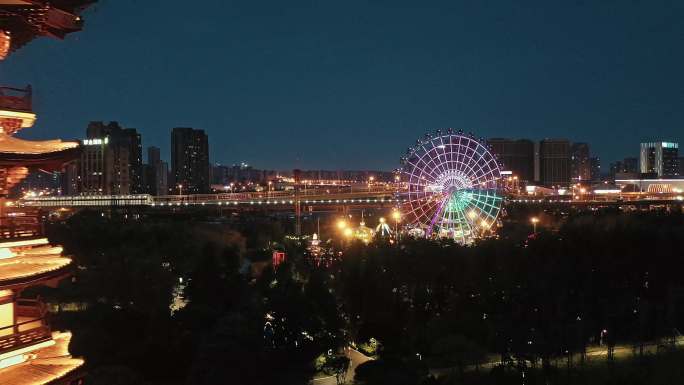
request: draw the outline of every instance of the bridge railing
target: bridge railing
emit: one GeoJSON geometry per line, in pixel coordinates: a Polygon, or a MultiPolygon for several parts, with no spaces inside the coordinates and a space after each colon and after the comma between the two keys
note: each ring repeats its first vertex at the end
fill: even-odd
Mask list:
{"type": "Polygon", "coordinates": [[[93,195],[71,196],[49,197],[29,197],[21,199],[20,202],[23,206],[34,207],[92,207],[115,206],[144,206],[153,204],[153,199],[151,195],[147,194],[139,194],[135,195],[93,195]]]}
{"type": "MultiPolygon", "coordinates": [[[[47,197],[27,197],[19,200],[19,204],[24,207],[110,207],[133,206],[154,206],[208,204],[226,202],[233,203],[248,203],[280,201],[282,203],[294,201],[296,196],[294,190],[286,191],[220,193],[214,194],[169,195],[165,196],[152,196],[147,194],[129,195],[90,195],[47,197]]],[[[299,191],[299,201],[334,200],[386,197],[394,195],[395,190],[382,186],[359,189],[340,189],[332,188],[324,189],[318,188],[299,191]]]]}

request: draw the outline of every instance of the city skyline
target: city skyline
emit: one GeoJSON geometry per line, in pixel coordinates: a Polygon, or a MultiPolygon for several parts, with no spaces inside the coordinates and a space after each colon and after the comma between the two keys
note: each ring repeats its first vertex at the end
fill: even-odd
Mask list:
{"type": "Polygon", "coordinates": [[[452,127],[475,132],[482,137],[566,138],[574,142],[588,142],[604,163],[638,155],[638,143],[659,140],[680,142],[684,117],[681,109],[682,53],[669,48],[677,44],[682,28],[676,21],[684,12],[680,4],[593,4],[517,6],[453,5],[438,7],[363,5],[340,7],[333,5],[288,6],[273,3],[271,7],[208,3],[201,17],[185,13],[182,7],[168,6],[164,22],[156,19],[153,5],[126,1],[99,4],[85,15],[91,33],[67,38],[62,44],[46,39],[21,48],[2,65],[1,80],[10,84],[35,84],[34,104],[41,117],[27,138],[65,137],[81,138],[83,126],[92,120],[118,120],[123,126],[136,128],[145,136],[143,146],[159,146],[168,161],[168,133],[172,127],[187,126],[204,129],[214,142],[211,162],[232,163],[243,160],[262,168],[317,168],[394,169],[406,144],[430,129],[452,127]],[[164,30],[179,24],[181,33],[169,40],[164,30]],[[52,71],[36,70],[49,58],[52,71]],[[169,60],[180,64],[170,69],[169,60]],[[126,20],[126,27],[113,20],[126,20]]]}
{"type": "Polygon", "coordinates": [[[0,82],[0,384],[25,385],[141,384],[158,385],[348,385],[551,384],[673,384],[681,382],[680,361],[684,356],[684,278],[681,273],[684,245],[684,160],[674,130],[644,130],[638,139],[628,128],[680,125],[679,86],[681,53],[658,52],[674,43],[669,21],[680,26],[678,12],[632,4],[491,6],[483,2],[413,4],[402,0],[367,4],[251,2],[158,2],[78,0],[0,0],[0,62],[11,56],[17,72],[1,74],[20,84],[21,71],[39,75],[26,87],[0,82]],[[57,50],[42,41],[80,35],[85,23],[93,25],[91,37],[70,39],[57,50]],[[655,109],[633,108],[634,95],[650,95],[655,109]],[[609,145],[618,160],[601,169],[609,145]],[[617,121],[629,122],[619,132],[609,129],[617,121]],[[36,118],[52,123],[34,131],[36,118]],[[48,56],[30,50],[38,45],[48,56]],[[653,84],[666,74],[668,83],[653,84]]]}

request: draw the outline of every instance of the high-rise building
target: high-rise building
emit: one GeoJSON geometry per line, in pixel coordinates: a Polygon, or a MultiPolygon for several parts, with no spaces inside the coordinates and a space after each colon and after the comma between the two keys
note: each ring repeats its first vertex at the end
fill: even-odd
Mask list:
{"type": "Polygon", "coordinates": [[[80,184],[79,191],[85,194],[101,194],[105,195],[130,193],[130,184],[128,163],[129,157],[129,146],[122,147],[115,145],[113,138],[123,130],[116,121],[106,124],[99,122],[92,122],[87,126],[86,138],[82,141],[83,149],[79,165],[80,184]]]}
{"type": "Polygon", "coordinates": [[[168,163],[161,160],[160,153],[160,148],[152,146],[148,148],[148,164],[145,165],[146,172],[145,173],[145,182],[146,190],[149,194],[156,195],[164,195],[168,194],[168,163]]]}
{"type": "Polygon", "coordinates": [[[639,159],[634,157],[626,157],[621,161],[617,161],[610,164],[610,168],[609,172],[612,179],[614,180],[619,173],[621,178],[637,178],[640,171],[639,159]]]}
{"type": "Polygon", "coordinates": [[[504,169],[512,171],[515,176],[516,174],[523,183],[530,183],[535,180],[534,169],[534,144],[531,140],[523,139],[513,140],[515,139],[493,138],[487,141],[498,158],[502,162],[504,169]]]}
{"type": "Polygon", "coordinates": [[[540,183],[545,186],[565,186],[569,185],[571,179],[570,174],[570,141],[563,139],[545,139],[539,142],[539,161],[540,183]]]}
{"type": "Polygon", "coordinates": [[[623,162],[621,161],[618,161],[610,163],[609,170],[610,175],[611,179],[615,179],[616,175],[616,174],[623,173],[623,162]]]}
{"type": "Polygon", "coordinates": [[[592,179],[591,173],[590,154],[588,143],[573,143],[571,147],[571,178],[573,182],[577,182],[588,181],[592,179]]]}
{"type": "Polygon", "coordinates": [[[136,128],[127,128],[122,130],[120,139],[122,146],[128,146],[128,154],[130,193],[135,194],[139,194],[144,193],[143,178],[142,145],[141,135],[137,133],[136,128]]]}
{"type": "Polygon", "coordinates": [[[595,182],[600,181],[601,179],[601,167],[600,158],[598,157],[592,157],[589,159],[590,169],[590,181],[595,182]]]}
{"type": "Polygon", "coordinates": [[[89,123],[86,133],[86,138],[83,142],[83,150],[79,165],[79,192],[88,194],[121,195],[144,192],[141,146],[141,137],[134,128],[124,129],[116,122],[104,123],[99,121],[89,123]]]}
{"type": "Polygon", "coordinates": [[[67,165],[62,173],[61,184],[61,195],[69,196],[74,195],[78,195],[80,191],[80,182],[81,176],[79,173],[79,162],[77,161],[71,163],[67,165]]]}
{"type": "Polygon", "coordinates": [[[535,183],[539,183],[541,181],[540,168],[541,170],[540,161],[540,143],[536,141],[534,143],[534,177],[533,179],[535,183]]]}
{"type": "Polygon", "coordinates": [[[670,177],[679,175],[678,152],[678,143],[672,142],[648,142],[641,143],[640,152],[640,173],[655,173],[659,177],[670,177]]]}
{"type": "Polygon", "coordinates": [[[631,173],[638,173],[639,171],[639,159],[635,157],[628,157],[623,159],[622,164],[622,171],[620,172],[631,173]]]}
{"type": "Polygon", "coordinates": [[[153,164],[157,164],[155,163],[161,162],[161,155],[160,148],[159,148],[155,146],[151,146],[147,148],[148,158],[148,164],[152,165],[153,164]]]}
{"type": "Polygon", "coordinates": [[[172,129],[171,138],[171,166],[172,182],[171,189],[178,193],[204,193],[209,191],[209,179],[210,173],[208,137],[203,130],[181,127],[177,127],[172,129]]]}

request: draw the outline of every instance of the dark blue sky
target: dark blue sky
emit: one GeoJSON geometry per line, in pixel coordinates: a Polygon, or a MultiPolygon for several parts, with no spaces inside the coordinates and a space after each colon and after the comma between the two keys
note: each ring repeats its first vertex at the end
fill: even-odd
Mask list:
{"type": "Polygon", "coordinates": [[[34,84],[39,122],[24,134],[25,138],[82,137],[89,120],[117,120],[126,126],[140,129],[145,145],[159,145],[168,159],[169,131],[174,125],[204,128],[210,136],[211,160],[230,163],[244,160],[262,168],[395,168],[403,151],[427,130],[443,127],[462,128],[483,137],[562,137],[591,143],[593,152],[603,158],[603,166],[615,159],[637,154],[639,141],[647,139],[684,139],[684,2],[612,0],[550,1],[342,1],[322,0],[300,1],[245,1],[211,0],[195,2],[175,0],[103,0],[86,14],[86,29],[62,42],[44,39],[31,43],[0,64],[0,82],[16,85],[34,84]]]}

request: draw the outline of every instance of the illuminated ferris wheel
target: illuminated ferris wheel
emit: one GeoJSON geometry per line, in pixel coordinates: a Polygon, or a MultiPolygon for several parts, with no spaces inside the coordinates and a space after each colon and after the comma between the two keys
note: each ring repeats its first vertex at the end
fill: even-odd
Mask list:
{"type": "Polygon", "coordinates": [[[403,187],[401,191],[401,210],[411,234],[418,236],[451,238],[462,244],[470,244],[476,239],[491,233],[496,224],[501,207],[502,199],[497,193],[497,182],[501,177],[499,165],[496,158],[485,143],[461,132],[454,132],[450,129],[443,133],[439,130],[434,134],[428,134],[407,150],[407,154],[401,159],[402,167],[399,171],[403,187]]]}

